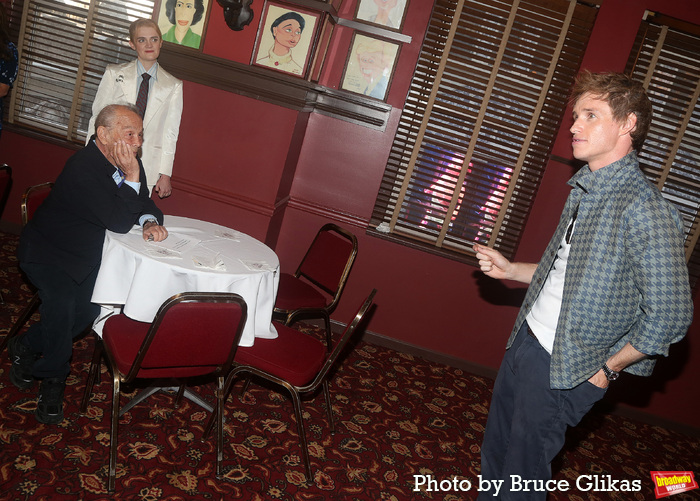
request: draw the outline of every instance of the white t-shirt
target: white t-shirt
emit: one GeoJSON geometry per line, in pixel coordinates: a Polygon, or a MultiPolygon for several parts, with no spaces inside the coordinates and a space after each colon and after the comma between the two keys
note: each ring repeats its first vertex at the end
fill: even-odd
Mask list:
{"type": "MultiPolygon", "coordinates": [[[[553,265],[537,298],[526,318],[528,325],[542,346],[551,354],[553,347],[562,301],[567,262],[571,246],[566,240],[566,235],[562,240],[553,265]]],[[[575,230],[575,220],[571,233],[575,230]]]]}

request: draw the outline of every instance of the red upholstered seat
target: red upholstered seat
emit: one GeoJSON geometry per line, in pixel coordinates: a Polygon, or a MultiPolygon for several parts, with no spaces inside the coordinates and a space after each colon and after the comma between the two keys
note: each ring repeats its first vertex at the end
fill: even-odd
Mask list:
{"type": "MultiPolygon", "coordinates": [[[[218,304],[202,302],[181,304],[171,310],[161,321],[159,328],[163,334],[154,337],[135,377],[142,378],[188,378],[210,373],[216,366],[225,362],[228,352],[218,352],[210,348],[217,346],[229,346],[232,332],[221,329],[222,322],[231,321],[230,313],[220,309],[218,304]]],[[[133,365],[152,324],[133,320],[123,315],[115,315],[106,321],[103,330],[103,340],[120,372],[127,374],[133,365]]]]}
{"type": "MultiPolygon", "coordinates": [[[[113,374],[113,385],[108,483],[108,492],[115,492],[117,457],[117,442],[119,423],[121,387],[138,379],[162,380],[157,386],[173,386],[172,379],[181,387],[177,398],[187,391],[185,386],[187,378],[210,375],[216,379],[216,411],[212,417],[216,422],[217,435],[216,450],[216,475],[220,478],[223,443],[223,421],[224,383],[233,363],[247,317],[247,307],[245,301],[237,294],[227,293],[185,292],[174,296],[165,301],[157,313],[152,323],[137,322],[121,314],[110,317],[103,326],[103,337],[96,344],[80,411],[86,413],[89,397],[104,354],[113,374]]],[[[136,397],[127,407],[137,404],[141,400],[136,397]]],[[[143,395],[147,398],[152,392],[146,391],[143,395]]]]}
{"type": "Polygon", "coordinates": [[[279,337],[275,339],[268,339],[256,338],[255,342],[253,347],[240,347],[236,354],[235,363],[255,367],[286,381],[295,386],[305,386],[317,375],[328,355],[326,348],[322,342],[308,335],[276,322],[274,322],[279,337]]]}
{"type": "Polygon", "coordinates": [[[332,223],[325,225],[319,230],[294,274],[281,273],[273,317],[288,326],[301,319],[323,319],[325,326],[328,351],[332,345],[330,314],[335,310],[343,291],[356,256],[358,247],[357,238],[350,232],[332,223]]]}
{"type": "Polygon", "coordinates": [[[283,310],[292,310],[296,309],[302,305],[309,308],[325,308],[330,301],[329,296],[324,296],[320,291],[309,284],[287,273],[281,273],[280,278],[278,293],[275,304],[275,308],[283,310]]]}
{"type": "MultiPolygon", "coordinates": [[[[305,432],[301,396],[312,394],[322,387],[325,399],[331,432],[334,432],[334,423],[328,383],[329,373],[371,306],[376,290],[373,290],[360,307],[354,318],[347,326],[340,340],[330,353],[322,342],[308,335],[281,324],[275,323],[278,334],[276,339],[256,339],[253,347],[240,347],[237,352],[234,366],[226,380],[224,394],[226,399],[239,374],[247,378],[243,391],[245,391],[252,375],[282,387],[289,391],[294,407],[299,437],[306,470],[307,480],[313,480],[305,432]]],[[[211,417],[205,431],[205,437],[212,428],[213,421],[211,417]]]]}

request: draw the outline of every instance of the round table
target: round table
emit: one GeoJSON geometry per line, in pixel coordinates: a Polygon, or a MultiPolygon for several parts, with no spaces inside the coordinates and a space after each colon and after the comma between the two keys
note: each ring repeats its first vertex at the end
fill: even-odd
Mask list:
{"type": "Polygon", "coordinates": [[[175,294],[188,291],[213,292],[233,292],[242,296],[247,303],[248,315],[239,346],[253,346],[255,337],[276,338],[277,334],[271,322],[279,281],[279,259],[271,249],[261,242],[247,235],[213,223],[177,216],[165,216],[164,225],[170,234],[165,241],[157,243],[143,241],[141,227],[134,227],[129,233],[120,234],[107,231],[103,248],[102,261],[91,301],[102,306],[102,311],[94,326],[95,331],[100,335],[103,323],[109,315],[120,312],[137,321],[151,322],[162,303],[175,294]]]}

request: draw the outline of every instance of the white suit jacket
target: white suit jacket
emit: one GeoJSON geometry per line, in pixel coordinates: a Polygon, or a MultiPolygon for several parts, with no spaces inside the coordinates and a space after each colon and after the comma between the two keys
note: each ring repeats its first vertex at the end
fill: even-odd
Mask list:
{"type": "MultiPolygon", "coordinates": [[[[144,138],[141,158],[146,173],[148,189],[152,190],[156,183],[160,174],[171,176],[179,131],[183,102],[183,82],[169,74],[159,65],[157,72],[157,78],[150,88],[144,120],[144,138]]],[[[92,108],[92,116],[89,123],[86,144],[95,132],[94,124],[98,113],[108,104],[135,104],[137,96],[137,59],[127,63],[108,65],[100,83],[92,108]]]]}

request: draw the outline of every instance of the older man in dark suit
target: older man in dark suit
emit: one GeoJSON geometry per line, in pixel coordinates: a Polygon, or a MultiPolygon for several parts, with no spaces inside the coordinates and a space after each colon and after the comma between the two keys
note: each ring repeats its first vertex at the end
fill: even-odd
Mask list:
{"type": "Polygon", "coordinates": [[[96,120],[96,133],[86,147],[71,157],[58,177],[50,195],[37,211],[21,235],[19,251],[20,266],[37,288],[41,299],[41,321],[31,326],[24,336],[13,338],[8,345],[13,366],[10,371],[11,382],[20,389],[30,389],[37,378],[41,380],[36,416],[40,423],[57,424],[63,420],[63,396],[66,378],[69,373],[73,338],[84,331],[99,314],[99,306],[90,302],[100,264],[105,230],[126,234],[136,223],[143,227],[143,238],[161,241],[167,237],[167,230],[162,226],[163,214],[149,197],[144,170],[137,154],[142,143],[143,125],[137,110],[133,106],[111,105],[104,108],[96,120]]]}

